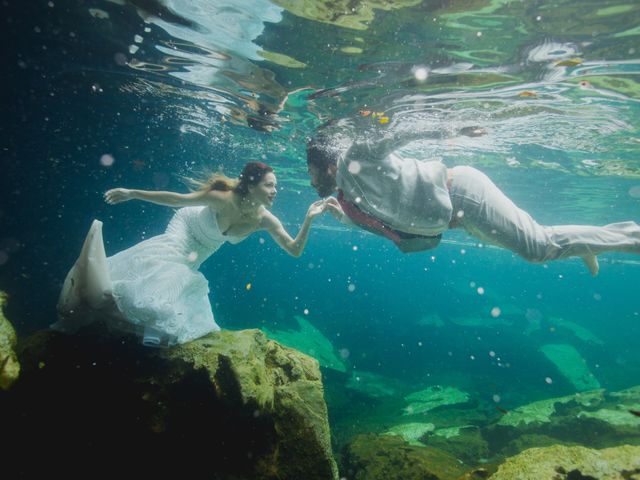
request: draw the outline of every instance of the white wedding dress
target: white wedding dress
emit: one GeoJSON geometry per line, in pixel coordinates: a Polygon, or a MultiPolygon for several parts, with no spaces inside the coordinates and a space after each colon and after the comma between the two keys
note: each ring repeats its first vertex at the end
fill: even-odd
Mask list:
{"type": "Polygon", "coordinates": [[[80,256],[66,277],[57,307],[59,319],[51,328],[72,334],[79,328],[96,320],[104,320],[110,327],[132,332],[142,337],[146,346],[168,346],[189,341],[220,329],[214,319],[208,296],[208,282],[197,268],[225,242],[238,243],[246,237],[224,236],[217,223],[216,213],[208,207],[187,207],[177,210],[164,233],[141,242],[111,257],[106,257],[102,235],[102,222],[94,220],[83,246],[80,256]]]}

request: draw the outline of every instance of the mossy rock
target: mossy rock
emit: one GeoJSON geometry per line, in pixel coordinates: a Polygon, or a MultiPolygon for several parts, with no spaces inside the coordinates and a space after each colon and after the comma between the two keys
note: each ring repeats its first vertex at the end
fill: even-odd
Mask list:
{"type": "Polygon", "coordinates": [[[426,437],[423,441],[426,445],[448,452],[469,465],[477,465],[489,457],[489,445],[482,435],[480,428],[472,426],[463,426],[461,427],[452,427],[445,429],[439,429],[426,437]]]}
{"type": "Polygon", "coordinates": [[[453,456],[440,450],[430,447],[413,446],[404,441],[400,436],[367,434],[356,436],[345,448],[342,459],[341,471],[343,475],[351,480],[453,480],[458,478],[465,472],[465,466],[453,456]]]}
{"type": "Polygon", "coordinates": [[[637,427],[637,420],[628,410],[633,409],[637,398],[632,388],[626,391],[608,393],[603,390],[584,392],[573,395],[543,400],[519,407],[505,415],[497,422],[484,428],[483,435],[489,442],[492,453],[502,455],[516,453],[515,444],[522,448],[546,445],[526,444],[526,439],[537,439],[545,437],[556,439],[557,443],[576,444],[592,448],[604,448],[624,443],[634,445],[640,445],[640,432],[637,427]]]}
{"type": "Polygon", "coordinates": [[[402,437],[405,441],[411,445],[424,446],[421,440],[431,432],[435,431],[435,424],[429,423],[409,422],[411,423],[404,423],[393,426],[386,432],[382,435],[396,435],[402,437]]]}
{"type": "Polygon", "coordinates": [[[575,446],[571,447],[556,445],[550,447],[529,449],[505,461],[490,478],[490,480],[544,480],[567,479],[583,479],[616,480],[624,478],[633,478],[640,474],[640,447],[627,445],[599,450],[575,446]]]}
{"type": "Polygon", "coordinates": [[[17,342],[17,337],[13,327],[9,321],[4,315],[3,309],[8,297],[4,292],[0,291],[0,390],[8,390],[17,379],[20,373],[20,365],[15,350],[17,342]]]}
{"type": "Polygon", "coordinates": [[[577,446],[577,442],[562,442],[555,438],[546,435],[536,434],[526,434],[520,436],[511,442],[505,447],[501,453],[506,457],[514,456],[530,448],[535,448],[548,447],[561,444],[572,446],[577,446]]]}
{"type": "Polygon", "coordinates": [[[404,409],[404,415],[419,415],[442,406],[461,404],[468,402],[470,398],[469,394],[454,387],[446,386],[434,385],[412,393],[404,397],[409,404],[404,409]]]}
{"type": "Polygon", "coordinates": [[[71,337],[46,330],[19,342],[18,355],[24,367],[22,375],[10,391],[0,397],[0,419],[4,435],[12,440],[2,471],[13,471],[26,478],[60,473],[66,476],[94,470],[98,464],[102,473],[117,477],[122,471],[145,476],[165,476],[168,472],[215,480],[338,479],[337,468],[332,454],[328,420],[319,365],[315,359],[270,340],[259,330],[219,332],[171,349],[143,348],[136,337],[110,335],[97,324],[71,337]],[[69,441],[60,441],[63,434],[69,441]]]}

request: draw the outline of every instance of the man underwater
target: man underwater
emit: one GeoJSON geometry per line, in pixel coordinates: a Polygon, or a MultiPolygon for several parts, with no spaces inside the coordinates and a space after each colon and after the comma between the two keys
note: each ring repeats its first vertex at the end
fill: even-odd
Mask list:
{"type": "MultiPolygon", "coordinates": [[[[350,136],[346,120],[327,123],[307,144],[307,161],[311,184],[322,198],[337,192],[337,197],[327,198],[327,206],[341,222],[363,228],[391,240],[405,253],[436,248],[444,231],[453,228],[462,228],[481,241],[505,248],[532,262],[539,263],[576,256],[581,258],[594,277],[599,271],[597,254],[610,251],[640,253],[640,225],[630,221],[610,224],[605,226],[573,225],[544,226],[539,224],[526,212],[514,204],[485,174],[470,166],[447,167],[439,161],[428,161],[400,156],[399,149],[412,141],[422,138],[444,137],[442,133],[420,131],[415,125],[399,130],[386,130],[379,138],[350,136]]],[[[487,133],[481,127],[466,127],[446,136],[479,136],[487,133]]]]}

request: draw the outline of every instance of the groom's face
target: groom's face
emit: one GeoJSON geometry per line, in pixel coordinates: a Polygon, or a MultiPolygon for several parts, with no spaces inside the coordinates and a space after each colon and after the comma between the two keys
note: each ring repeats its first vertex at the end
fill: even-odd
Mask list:
{"type": "Polygon", "coordinates": [[[330,166],[326,169],[321,169],[314,165],[308,165],[308,171],[311,181],[311,186],[316,190],[320,197],[326,197],[334,193],[336,189],[336,179],[335,181],[336,169],[334,166],[330,166]]]}

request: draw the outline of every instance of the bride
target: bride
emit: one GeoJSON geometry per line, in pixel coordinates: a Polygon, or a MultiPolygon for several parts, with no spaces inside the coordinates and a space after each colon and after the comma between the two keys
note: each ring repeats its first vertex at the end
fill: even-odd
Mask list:
{"type": "Polygon", "coordinates": [[[95,320],[105,320],[109,326],[139,334],[146,346],[169,346],[190,341],[220,328],[215,322],[208,296],[208,282],[197,268],[226,241],[235,245],[257,230],[266,230],[280,247],[293,256],[299,256],[304,249],[313,219],[325,211],[325,204],[323,200],[311,203],[297,237],[293,238],[287,233],[279,219],[268,210],[275,198],[277,182],[272,168],[262,162],[250,162],[245,165],[238,179],[232,179],[220,174],[214,174],[207,181],[197,182],[198,190],[185,194],[163,191],[150,191],[116,188],[105,192],[106,203],[115,204],[134,199],[172,207],[183,207],[176,211],[164,234],[150,238],[107,258],[102,237],[102,222],[94,220],[83,246],[80,256],[66,277],[57,306],[58,320],[51,328],[70,333],[95,320]]]}

